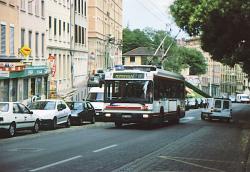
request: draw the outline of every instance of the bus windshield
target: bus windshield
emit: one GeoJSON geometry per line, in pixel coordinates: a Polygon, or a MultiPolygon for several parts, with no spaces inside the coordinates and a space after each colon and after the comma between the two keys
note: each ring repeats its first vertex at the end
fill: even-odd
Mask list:
{"type": "Polygon", "coordinates": [[[103,102],[103,94],[105,93],[101,92],[93,92],[89,93],[89,94],[87,98],[88,101],[93,102],[103,102]]]}
{"type": "Polygon", "coordinates": [[[105,84],[105,91],[104,96],[105,94],[105,99],[104,101],[108,103],[151,103],[153,100],[153,82],[151,81],[144,80],[140,81],[132,80],[128,80],[122,81],[119,80],[115,81],[106,81],[105,84]]]}

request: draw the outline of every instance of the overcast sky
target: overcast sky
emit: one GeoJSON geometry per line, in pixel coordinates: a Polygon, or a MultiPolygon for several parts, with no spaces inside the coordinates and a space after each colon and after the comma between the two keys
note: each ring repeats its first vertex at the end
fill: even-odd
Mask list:
{"type": "MultiPolygon", "coordinates": [[[[178,33],[179,29],[175,24],[173,19],[171,16],[169,10],[170,12],[169,6],[175,1],[173,0],[123,0],[123,27],[129,26],[130,29],[137,29],[135,28],[143,29],[147,27],[151,27],[157,30],[164,30],[169,31],[171,27],[171,30],[172,36],[174,36],[178,33]]],[[[183,33],[179,34],[178,38],[186,37],[184,33],[182,32],[183,33]]]]}

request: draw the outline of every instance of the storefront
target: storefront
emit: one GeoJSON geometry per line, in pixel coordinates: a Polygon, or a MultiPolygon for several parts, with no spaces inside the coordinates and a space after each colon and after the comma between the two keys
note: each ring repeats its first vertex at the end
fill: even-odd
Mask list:
{"type": "Polygon", "coordinates": [[[46,66],[27,66],[21,70],[10,70],[0,71],[0,101],[18,101],[22,102],[26,104],[31,101],[32,97],[36,96],[37,97],[43,99],[47,98],[48,96],[49,85],[48,82],[48,67],[46,66]]]}

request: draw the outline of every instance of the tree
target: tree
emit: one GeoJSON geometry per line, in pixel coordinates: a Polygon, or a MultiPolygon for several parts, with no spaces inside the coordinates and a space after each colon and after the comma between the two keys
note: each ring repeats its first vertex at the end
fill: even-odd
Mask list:
{"type": "Polygon", "coordinates": [[[191,36],[200,36],[202,49],[208,52],[212,55],[212,59],[223,63],[232,66],[237,63],[242,65],[243,69],[246,73],[250,74],[250,28],[250,0],[176,0],[170,8],[173,16],[178,26],[182,28],[185,31],[191,36]]]}
{"type": "MultiPolygon", "coordinates": [[[[176,42],[169,34],[164,31],[160,30],[154,30],[151,28],[147,28],[142,31],[138,29],[134,30],[130,30],[128,27],[123,30],[123,52],[126,52],[138,47],[142,46],[152,48],[156,50],[165,36],[166,36],[163,46],[165,50],[168,48],[171,43],[173,43],[167,55],[166,60],[163,61],[163,65],[164,69],[180,73],[182,69],[190,67],[190,73],[194,75],[205,74],[207,65],[203,56],[199,51],[180,46],[178,46],[176,42]]],[[[161,59],[155,57],[149,62],[148,60],[147,64],[153,64],[158,65],[161,59]]]]}

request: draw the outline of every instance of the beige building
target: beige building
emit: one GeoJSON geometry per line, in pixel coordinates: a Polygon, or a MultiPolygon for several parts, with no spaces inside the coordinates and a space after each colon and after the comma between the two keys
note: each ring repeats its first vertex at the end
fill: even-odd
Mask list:
{"type": "Polygon", "coordinates": [[[206,74],[200,76],[201,87],[203,91],[213,96],[213,97],[220,96],[228,97],[229,96],[234,96],[238,93],[242,93],[246,92],[249,88],[249,86],[247,76],[242,70],[243,69],[239,66],[241,65],[236,65],[232,68],[228,66],[222,64],[211,59],[211,56],[207,53],[202,50],[200,46],[200,42],[199,38],[192,38],[194,39],[187,40],[181,43],[183,45],[188,47],[197,49],[197,50],[201,51],[205,58],[208,65],[208,68],[206,74]]]}
{"type": "Polygon", "coordinates": [[[122,14],[123,10],[122,5],[122,0],[89,0],[88,10],[89,18],[89,22],[88,20],[89,26],[89,56],[90,62],[89,60],[90,69],[88,69],[92,72],[97,69],[102,68],[106,68],[114,66],[116,64],[122,64],[122,47],[121,49],[122,41],[122,14]]]}
{"type": "Polygon", "coordinates": [[[0,33],[1,33],[0,37],[1,41],[0,45],[1,47],[0,52],[0,56],[3,57],[8,57],[13,56],[17,57],[18,55],[19,41],[19,15],[18,4],[19,6],[19,0],[0,0],[0,33]]]}
{"type": "Polygon", "coordinates": [[[201,89],[208,94],[213,96],[214,97],[220,96],[221,92],[220,94],[221,73],[222,64],[213,60],[212,60],[210,55],[202,50],[200,45],[200,39],[198,38],[193,38],[191,39],[183,41],[180,44],[190,48],[198,49],[196,50],[200,51],[204,55],[207,65],[207,72],[204,74],[200,76],[199,75],[200,85],[201,89]]]}

